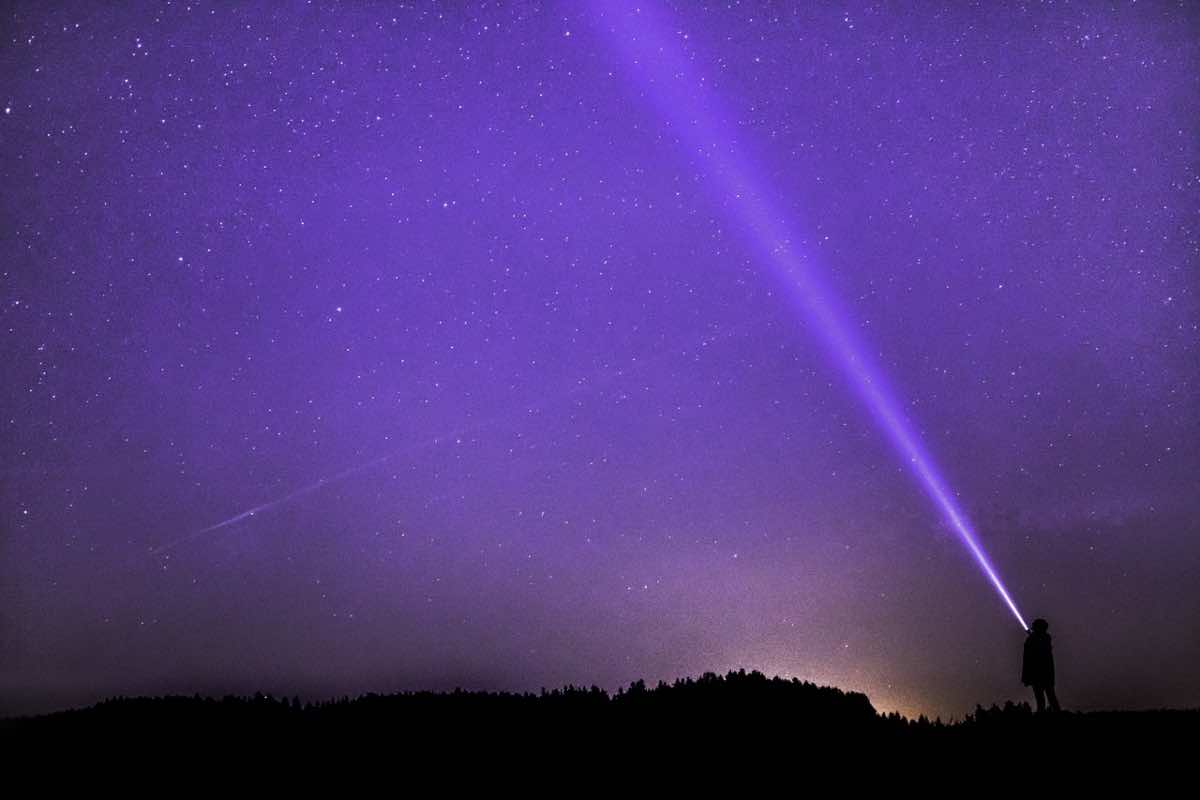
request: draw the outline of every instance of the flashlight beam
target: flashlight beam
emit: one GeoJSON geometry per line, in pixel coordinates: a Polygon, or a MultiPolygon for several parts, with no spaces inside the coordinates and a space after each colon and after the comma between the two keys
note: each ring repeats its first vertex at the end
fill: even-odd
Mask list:
{"type": "Polygon", "coordinates": [[[814,323],[813,328],[876,422],[1022,627],[1029,628],[939,471],[869,357],[869,349],[859,341],[836,302],[836,294],[823,284],[811,248],[799,249],[793,243],[807,244],[798,227],[787,221],[793,215],[778,208],[764,188],[770,183],[757,177],[754,168],[739,146],[735,128],[720,121],[725,118],[709,83],[696,73],[683,45],[681,33],[656,15],[649,0],[639,4],[623,0],[592,0],[598,20],[639,81],[647,100],[654,104],[690,155],[697,157],[728,212],[751,232],[750,238],[780,280],[800,313],[814,323]]]}

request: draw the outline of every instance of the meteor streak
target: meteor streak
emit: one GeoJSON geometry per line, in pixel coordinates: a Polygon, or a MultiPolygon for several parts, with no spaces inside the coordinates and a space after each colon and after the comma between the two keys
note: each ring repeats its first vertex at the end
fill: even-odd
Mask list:
{"type": "Polygon", "coordinates": [[[835,301],[835,294],[822,283],[811,253],[794,248],[793,242],[806,242],[797,226],[786,221],[790,215],[772,201],[765,189],[768,183],[757,178],[750,160],[740,153],[736,137],[725,123],[716,97],[696,73],[680,42],[680,35],[655,16],[648,2],[640,6],[627,0],[594,0],[594,7],[616,49],[620,50],[650,99],[691,154],[699,157],[730,213],[752,232],[751,238],[782,283],[797,309],[814,322],[813,328],[885,435],[1023,628],[1029,629],[955,498],[869,357],[869,351],[857,338],[835,301]]]}
{"type": "Polygon", "coordinates": [[[215,524],[188,534],[151,549],[151,553],[158,554],[169,550],[204,535],[233,525],[319,489],[329,484],[366,470],[405,452],[427,444],[437,444],[443,437],[437,437],[431,441],[412,445],[347,469],[304,486],[283,497],[254,507],[215,524]]]}
{"type": "MultiPolygon", "coordinates": [[[[301,487],[284,496],[254,507],[202,529],[193,531],[149,550],[151,554],[157,555],[216,531],[236,524],[324,487],[364,471],[403,454],[429,447],[514,417],[516,411],[505,414],[498,414],[444,434],[413,443],[371,460],[348,468],[301,487]]],[[[640,359],[635,357],[627,367],[605,367],[587,377],[576,380],[569,388],[545,395],[539,402],[516,409],[527,414],[542,410],[553,403],[591,390],[605,383],[657,362],[676,353],[675,349],[667,348],[659,355],[640,359]]],[[[703,348],[722,340],[742,335],[757,322],[762,322],[765,318],[746,320],[722,332],[702,337],[695,346],[703,348]]]]}

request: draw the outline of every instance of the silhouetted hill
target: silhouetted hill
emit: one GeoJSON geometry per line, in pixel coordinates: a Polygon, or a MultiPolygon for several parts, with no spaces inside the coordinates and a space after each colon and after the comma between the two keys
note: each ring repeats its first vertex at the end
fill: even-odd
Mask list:
{"type": "Polygon", "coordinates": [[[551,752],[735,754],[836,753],[842,758],[863,753],[969,755],[1009,753],[1023,759],[1037,753],[1098,752],[1190,742],[1200,727],[1200,711],[1095,712],[1034,715],[1026,703],[979,709],[955,723],[877,714],[865,695],[741,670],[723,676],[710,673],[648,688],[640,680],[612,695],[598,688],[567,687],[537,694],[461,691],[376,694],[311,703],[265,695],[216,699],[200,697],[115,698],[84,709],[0,721],[0,736],[9,743],[59,745],[66,742],[176,748],[214,742],[266,748],[310,744],[363,742],[417,758],[551,752]]]}

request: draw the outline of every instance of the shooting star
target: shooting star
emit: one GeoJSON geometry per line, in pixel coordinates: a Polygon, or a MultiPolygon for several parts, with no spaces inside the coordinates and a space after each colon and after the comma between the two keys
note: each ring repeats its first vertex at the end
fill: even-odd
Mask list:
{"type": "Polygon", "coordinates": [[[370,469],[402,454],[438,444],[449,437],[461,435],[465,429],[407,446],[361,464],[356,465],[301,487],[284,496],[249,509],[207,527],[174,539],[151,549],[151,553],[157,555],[213,532],[232,526],[318,490],[326,486],[370,469]]]}
{"type": "MultiPolygon", "coordinates": [[[[254,518],[327,486],[371,469],[392,459],[449,441],[459,439],[462,435],[484,429],[505,420],[511,420],[519,413],[527,415],[545,409],[553,404],[599,388],[609,382],[626,376],[679,353],[679,348],[671,347],[646,358],[633,357],[628,366],[605,366],[590,375],[576,379],[568,388],[546,394],[540,401],[506,413],[497,414],[469,425],[410,444],[363,463],[355,465],[305,485],[281,497],[258,505],[216,523],[168,541],[149,550],[152,555],[160,555],[197,539],[254,518]]],[[[744,335],[752,326],[771,318],[764,316],[742,322],[718,333],[711,333],[692,343],[699,349],[708,348],[720,341],[744,335]]]]}

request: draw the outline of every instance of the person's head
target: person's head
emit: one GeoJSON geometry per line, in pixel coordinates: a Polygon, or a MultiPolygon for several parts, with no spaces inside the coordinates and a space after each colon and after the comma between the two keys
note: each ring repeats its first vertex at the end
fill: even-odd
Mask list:
{"type": "Polygon", "coordinates": [[[1034,620],[1032,627],[1033,633],[1043,634],[1048,631],[1048,623],[1045,619],[1039,618],[1034,620]]]}

